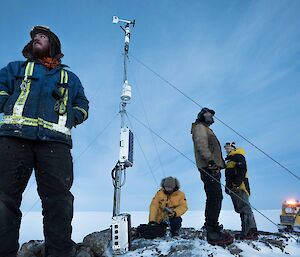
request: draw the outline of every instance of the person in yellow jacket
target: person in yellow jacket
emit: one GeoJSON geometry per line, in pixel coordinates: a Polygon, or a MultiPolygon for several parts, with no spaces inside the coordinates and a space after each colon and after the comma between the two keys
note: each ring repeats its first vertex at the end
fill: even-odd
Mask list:
{"type": "Polygon", "coordinates": [[[244,240],[245,239],[249,240],[253,240],[257,239],[258,235],[257,228],[254,216],[249,202],[250,190],[247,167],[245,156],[245,152],[243,148],[237,148],[234,142],[227,142],[224,147],[227,154],[226,161],[225,178],[226,176],[226,193],[230,195],[234,206],[235,211],[240,214],[242,228],[241,233],[236,235],[236,239],[244,240]]]}
{"type": "Polygon", "coordinates": [[[184,193],[178,189],[181,187],[177,178],[171,177],[167,177],[161,180],[161,188],[156,194],[152,200],[150,207],[149,224],[159,224],[164,225],[165,221],[169,220],[171,229],[171,236],[177,236],[181,227],[182,220],[181,216],[186,212],[188,208],[186,198],[184,193]]]}

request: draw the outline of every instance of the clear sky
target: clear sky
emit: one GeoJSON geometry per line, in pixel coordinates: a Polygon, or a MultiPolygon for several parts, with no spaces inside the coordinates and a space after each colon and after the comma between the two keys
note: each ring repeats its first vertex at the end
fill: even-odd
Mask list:
{"type": "MultiPolygon", "coordinates": [[[[24,1],[11,0],[1,2],[0,31],[0,67],[11,61],[24,59],[21,53],[24,46],[29,40],[29,31],[35,25],[48,25],[59,37],[62,43],[63,61],[81,80],[90,103],[90,115],[88,121],[73,130],[73,149],[75,181],[72,190],[75,197],[75,211],[112,211],[113,189],[110,174],[118,158],[120,116],[116,117],[107,129],[103,130],[118,112],[122,85],[123,65],[122,55],[124,36],[119,26],[112,23],[112,16],[117,15],[121,18],[136,19],[136,25],[132,32],[130,53],[154,70],[201,105],[213,108],[216,112],[216,116],[299,176],[300,162],[300,104],[299,75],[300,61],[300,2],[271,0],[257,1],[226,0],[222,1],[134,0],[120,1],[80,0],[24,1]]],[[[135,165],[128,169],[126,183],[122,189],[121,211],[136,211],[147,210],[152,197],[158,189],[160,180],[165,176],[175,176],[179,179],[191,210],[204,210],[205,198],[202,182],[195,165],[154,135],[154,145],[151,133],[131,118],[132,127],[140,144],[135,140],[135,165]]],[[[175,90],[131,57],[128,69],[128,78],[133,90],[132,102],[127,108],[128,112],[147,124],[162,137],[189,158],[194,160],[193,146],[190,131],[191,125],[201,108],[175,90]]],[[[222,145],[230,140],[245,149],[252,192],[251,203],[259,209],[279,209],[283,200],[290,197],[300,199],[300,182],[217,120],[212,126],[222,145]]],[[[22,211],[40,210],[40,204],[33,205],[38,199],[35,185],[31,180],[24,196],[22,211]]],[[[224,193],[223,209],[233,209],[229,197],[224,193]]]]}

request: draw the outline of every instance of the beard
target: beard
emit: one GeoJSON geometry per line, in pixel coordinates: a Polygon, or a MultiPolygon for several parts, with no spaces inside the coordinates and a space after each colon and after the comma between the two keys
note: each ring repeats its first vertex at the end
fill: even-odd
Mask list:
{"type": "Polygon", "coordinates": [[[167,195],[171,195],[174,191],[175,190],[167,191],[164,189],[164,193],[167,195]]]}
{"type": "Polygon", "coordinates": [[[212,116],[205,116],[204,118],[204,122],[209,125],[213,124],[214,122],[214,120],[212,116]]]}
{"type": "Polygon", "coordinates": [[[33,45],[33,53],[35,58],[41,59],[45,57],[49,57],[50,55],[50,51],[49,47],[43,47],[42,45],[36,44],[38,45],[33,45]]]}

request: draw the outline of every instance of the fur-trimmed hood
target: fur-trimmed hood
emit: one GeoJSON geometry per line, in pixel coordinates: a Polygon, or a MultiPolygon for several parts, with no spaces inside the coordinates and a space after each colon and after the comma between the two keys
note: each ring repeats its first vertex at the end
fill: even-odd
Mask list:
{"type": "Polygon", "coordinates": [[[165,188],[165,185],[167,181],[173,181],[175,185],[174,191],[176,191],[180,189],[180,184],[177,178],[173,177],[170,176],[170,177],[163,178],[161,181],[160,187],[161,186],[163,188],[165,188]]]}
{"type": "Polygon", "coordinates": [[[34,59],[33,48],[33,40],[35,35],[39,33],[41,33],[45,35],[49,38],[50,44],[50,56],[48,56],[56,59],[59,60],[64,56],[61,51],[61,44],[59,39],[57,35],[51,31],[48,27],[40,26],[35,26],[30,32],[31,41],[26,44],[22,51],[23,56],[28,59],[32,60],[34,59]]]}

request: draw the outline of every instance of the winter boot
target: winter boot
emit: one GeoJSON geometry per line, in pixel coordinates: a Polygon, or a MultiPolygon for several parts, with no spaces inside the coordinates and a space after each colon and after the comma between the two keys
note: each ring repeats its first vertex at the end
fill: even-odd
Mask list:
{"type": "Polygon", "coordinates": [[[208,226],[206,226],[207,234],[207,240],[209,244],[213,245],[217,245],[221,246],[228,245],[232,243],[234,238],[227,232],[223,232],[219,231],[219,228],[212,227],[208,226]]]}
{"type": "MultiPolygon", "coordinates": [[[[219,232],[223,230],[223,224],[218,224],[215,226],[212,227],[217,231],[219,231],[219,232]]],[[[201,229],[204,230],[206,230],[206,227],[210,225],[206,225],[206,224],[205,222],[201,229]]]]}
{"type": "Polygon", "coordinates": [[[256,228],[253,228],[245,235],[242,233],[235,234],[235,239],[240,240],[257,240],[258,238],[258,232],[256,228]]]}
{"type": "Polygon", "coordinates": [[[171,236],[174,237],[178,237],[179,235],[179,229],[177,230],[172,230],[171,232],[171,236]]]}

